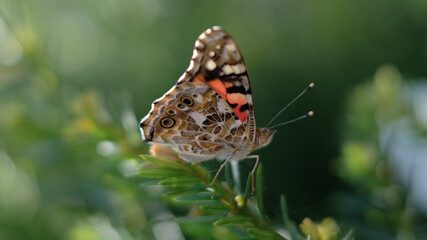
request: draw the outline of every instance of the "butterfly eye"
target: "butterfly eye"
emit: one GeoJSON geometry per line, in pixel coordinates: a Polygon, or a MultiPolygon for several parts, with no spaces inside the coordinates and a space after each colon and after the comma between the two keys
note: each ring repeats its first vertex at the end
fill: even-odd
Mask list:
{"type": "Polygon", "coordinates": [[[194,103],[192,99],[188,97],[184,97],[182,100],[182,104],[183,103],[187,106],[192,106],[194,103]]]}
{"type": "Polygon", "coordinates": [[[176,111],[172,109],[171,109],[167,111],[168,115],[172,115],[171,116],[176,114],[176,111]]]}
{"type": "Polygon", "coordinates": [[[174,120],[171,118],[163,118],[161,121],[161,126],[165,128],[170,128],[175,124],[175,120],[174,120]]]}

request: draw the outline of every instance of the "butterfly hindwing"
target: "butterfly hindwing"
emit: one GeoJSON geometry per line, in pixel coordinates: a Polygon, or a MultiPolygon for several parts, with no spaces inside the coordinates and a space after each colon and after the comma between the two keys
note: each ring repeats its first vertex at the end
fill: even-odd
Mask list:
{"type": "Polygon", "coordinates": [[[207,85],[199,82],[187,82],[173,87],[164,96],[153,103],[152,109],[147,117],[142,120],[141,125],[144,139],[153,143],[170,145],[176,152],[180,153],[180,157],[188,161],[201,161],[214,158],[224,159],[232,154],[234,148],[233,143],[238,142],[244,144],[248,143],[249,139],[245,134],[245,128],[224,99],[207,85]]]}

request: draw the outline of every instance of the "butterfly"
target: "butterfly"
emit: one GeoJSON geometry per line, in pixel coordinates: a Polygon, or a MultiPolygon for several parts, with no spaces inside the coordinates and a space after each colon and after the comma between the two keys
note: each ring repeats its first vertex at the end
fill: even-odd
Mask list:
{"type": "Polygon", "coordinates": [[[219,27],[215,26],[203,32],[196,41],[189,66],[174,86],[161,97],[154,101],[148,114],[141,120],[140,125],[143,140],[152,144],[166,145],[178,153],[180,158],[189,162],[200,162],[212,159],[225,160],[219,169],[212,182],[213,183],[227,162],[231,160],[237,161],[250,158],[255,158],[256,162],[252,172],[253,176],[259,161],[259,155],[249,155],[253,151],[266,146],[271,142],[276,130],[256,127],[252,91],[245,63],[237,45],[231,36],[219,27]]]}

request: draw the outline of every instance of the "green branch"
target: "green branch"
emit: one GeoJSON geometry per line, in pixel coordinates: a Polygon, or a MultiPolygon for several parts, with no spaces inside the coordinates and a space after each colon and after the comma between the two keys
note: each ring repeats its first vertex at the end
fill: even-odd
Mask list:
{"type": "MultiPolygon", "coordinates": [[[[191,206],[197,206],[201,213],[196,217],[191,217],[179,218],[188,221],[196,222],[198,221],[211,222],[214,227],[225,226],[231,231],[233,230],[242,235],[237,229],[244,229],[247,239],[282,239],[301,240],[305,239],[322,240],[338,239],[338,228],[334,221],[330,218],[325,220],[320,224],[313,223],[310,219],[305,219],[300,226],[303,233],[300,233],[295,223],[289,220],[287,212],[287,208],[284,196],[281,197],[281,208],[284,224],[282,230],[287,229],[286,238],[277,232],[270,223],[265,220],[263,207],[262,188],[262,165],[260,164],[256,172],[255,187],[255,196],[252,196],[252,174],[250,173],[247,180],[244,194],[239,194],[233,191],[229,183],[230,177],[223,183],[217,179],[211,186],[212,176],[200,164],[194,163],[195,164],[188,163],[172,155],[170,159],[148,155],[141,155],[141,158],[145,160],[139,171],[139,176],[158,180],[157,184],[169,187],[171,191],[162,195],[177,204],[185,204],[191,206]]],[[[351,239],[351,232],[344,238],[351,239]]]]}

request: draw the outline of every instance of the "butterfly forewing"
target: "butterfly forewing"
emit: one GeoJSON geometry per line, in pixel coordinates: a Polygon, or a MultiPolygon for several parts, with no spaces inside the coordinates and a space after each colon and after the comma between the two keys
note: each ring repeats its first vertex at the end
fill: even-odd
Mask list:
{"type": "Polygon", "coordinates": [[[255,127],[255,120],[254,111],[251,88],[245,64],[242,56],[237,45],[230,35],[218,27],[213,27],[202,33],[196,41],[189,67],[186,72],[182,75],[177,84],[185,82],[202,82],[207,84],[221,96],[229,105],[242,123],[246,129],[249,139],[253,142],[255,127]]]}

